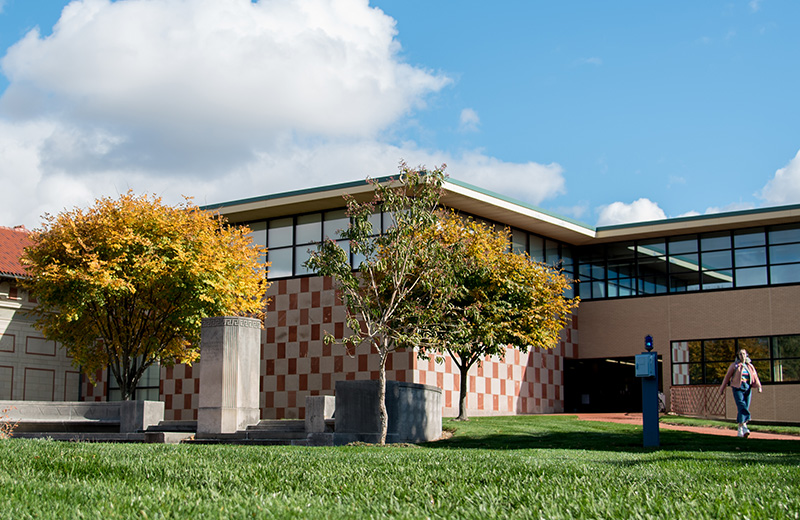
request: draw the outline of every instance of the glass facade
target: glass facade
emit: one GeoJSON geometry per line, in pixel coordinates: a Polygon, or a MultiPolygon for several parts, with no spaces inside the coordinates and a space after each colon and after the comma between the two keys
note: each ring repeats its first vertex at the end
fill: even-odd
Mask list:
{"type": "MultiPolygon", "coordinates": [[[[576,247],[516,228],[511,228],[511,251],[528,253],[532,259],[561,269],[575,282],[573,290],[582,300],[592,300],[800,283],[800,223],[706,233],[681,235],[576,247]]],[[[340,231],[347,228],[349,220],[343,209],[305,214],[249,223],[255,242],[268,247],[269,279],[275,279],[313,274],[303,265],[317,245],[329,237],[339,241],[341,246],[347,251],[347,243],[340,240],[340,231]]],[[[373,230],[386,230],[392,223],[391,215],[377,211],[372,218],[373,230]]],[[[362,259],[351,256],[352,265],[357,267],[362,259]]],[[[481,220],[501,230],[502,224],[481,220]]]]}
{"type": "MultiPolygon", "coordinates": [[[[144,372],[137,385],[133,399],[138,400],[149,400],[158,401],[160,392],[160,367],[157,363],[147,368],[144,372]]],[[[107,401],[121,401],[121,391],[118,383],[109,369],[108,374],[108,388],[107,401]]]]}
{"type": "Polygon", "coordinates": [[[685,341],[675,341],[671,342],[672,368],[672,385],[721,384],[728,368],[739,349],[746,349],[762,383],[800,382],[800,335],[786,335],[782,336],[754,337],[685,341]]]}
{"type": "MultiPolygon", "coordinates": [[[[304,266],[313,250],[324,240],[331,238],[338,241],[340,246],[347,252],[349,248],[348,242],[340,239],[340,232],[348,227],[349,221],[344,208],[335,210],[297,215],[247,223],[254,242],[265,246],[269,249],[265,260],[271,263],[268,275],[269,279],[277,279],[314,274],[304,266]]],[[[562,269],[571,280],[574,272],[571,247],[565,244],[518,229],[511,228],[511,249],[516,252],[528,252],[532,259],[562,269]]],[[[378,211],[371,218],[374,232],[385,231],[393,222],[391,213],[378,211]]],[[[363,259],[351,254],[351,266],[357,267],[363,259]]],[[[502,230],[502,224],[476,219],[497,228],[502,230]]],[[[567,297],[572,297],[571,290],[567,297]]]]}
{"type": "Polygon", "coordinates": [[[796,283],[800,283],[800,224],[786,225],[697,234],[693,234],[580,247],[573,249],[578,266],[578,295],[584,300],[652,295],[796,283]]]}

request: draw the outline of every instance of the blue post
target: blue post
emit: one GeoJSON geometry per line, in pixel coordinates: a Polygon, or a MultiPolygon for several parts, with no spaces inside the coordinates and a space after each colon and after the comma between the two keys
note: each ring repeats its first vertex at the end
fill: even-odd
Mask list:
{"type": "Polygon", "coordinates": [[[644,447],[660,446],[658,412],[658,371],[657,352],[652,352],[653,346],[652,336],[648,335],[645,339],[645,346],[646,352],[636,356],[636,376],[641,378],[642,382],[643,437],[643,443],[644,447]]]}

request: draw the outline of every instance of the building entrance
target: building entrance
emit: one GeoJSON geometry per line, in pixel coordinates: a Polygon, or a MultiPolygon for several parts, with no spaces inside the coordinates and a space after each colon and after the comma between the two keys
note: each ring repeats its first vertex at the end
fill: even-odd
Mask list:
{"type": "MultiPolygon", "coordinates": [[[[625,413],[642,411],[642,384],[640,379],[635,376],[635,357],[629,357],[588,359],[566,359],[564,369],[565,413],[625,413]]],[[[662,374],[662,358],[658,357],[658,373],[662,374]]],[[[659,376],[659,392],[663,387],[663,378],[659,376]]]]}

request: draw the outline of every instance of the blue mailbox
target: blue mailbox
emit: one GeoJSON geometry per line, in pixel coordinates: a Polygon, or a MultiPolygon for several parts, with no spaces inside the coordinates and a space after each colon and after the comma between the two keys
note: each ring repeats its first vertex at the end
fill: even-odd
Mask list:
{"type": "Polygon", "coordinates": [[[635,357],[635,367],[636,377],[656,377],[656,369],[655,356],[649,353],[637,355],[635,357]]]}

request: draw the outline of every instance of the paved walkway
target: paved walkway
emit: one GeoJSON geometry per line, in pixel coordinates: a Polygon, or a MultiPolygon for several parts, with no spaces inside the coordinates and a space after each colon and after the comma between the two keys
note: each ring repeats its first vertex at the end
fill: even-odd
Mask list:
{"type": "MultiPolygon", "coordinates": [[[[564,414],[567,415],[577,415],[579,420],[583,420],[642,425],[642,413],[604,413],[586,414],[580,413],[578,414],[564,414]]],[[[738,432],[734,429],[677,425],[666,424],[662,422],[659,424],[659,428],[665,430],[676,430],[723,436],[736,437],[738,432]]],[[[793,435],[759,432],[753,432],[750,433],[750,438],[755,439],[790,440],[800,440],[800,436],[793,435]]]]}

